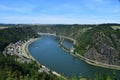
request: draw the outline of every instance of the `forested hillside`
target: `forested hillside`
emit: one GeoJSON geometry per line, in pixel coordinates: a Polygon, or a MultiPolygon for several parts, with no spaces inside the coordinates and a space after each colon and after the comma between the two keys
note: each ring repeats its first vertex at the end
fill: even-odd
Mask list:
{"type": "Polygon", "coordinates": [[[120,26],[115,29],[114,27],[116,26],[106,25],[99,25],[95,27],[92,27],[94,28],[87,30],[83,35],[82,33],[81,37],[78,37],[77,40],[76,49],[78,52],[80,54],[92,60],[93,60],[109,64],[118,65],[120,65],[120,28],[119,28],[120,26]]]}
{"type": "Polygon", "coordinates": [[[26,27],[18,28],[19,27],[15,27],[13,28],[1,29],[0,32],[0,50],[3,50],[9,43],[18,41],[19,40],[28,39],[32,37],[37,37],[36,33],[30,28],[26,27]]]}
{"type": "Polygon", "coordinates": [[[79,25],[76,24],[72,25],[37,25],[31,26],[33,30],[37,32],[48,33],[55,33],[55,34],[69,37],[76,39],[78,37],[84,32],[89,29],[92,29],[90,28],[96,26],[94,25],[79,25]]]}

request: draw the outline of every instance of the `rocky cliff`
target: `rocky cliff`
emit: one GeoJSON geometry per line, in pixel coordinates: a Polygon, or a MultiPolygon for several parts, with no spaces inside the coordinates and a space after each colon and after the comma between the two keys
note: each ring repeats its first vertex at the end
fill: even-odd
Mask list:
{"type": "Polygon", "coordinates": [[[104,26],[100,26],[98,27],[92,28],[92,29],[86,32],[85,35],[81,36],[82,37],[78,39],[77,45],[79,44],[79,46],[77,46],[77,50],[77,51],[81,50],[81,49],[85,51],[86,52],[82,55],[84,56],[92,60],[93,60],[104,63],[115,65],[120,65],[120,36],[119,38],[120,33],[120,29],[115,30],[109,26],[105,27],[104,26]],[[85,43],[84,44],[83,46],[79,43],[81,42],[85,43]],[[82,39],[86,41],[82,41],[79,39],[82,39]],[[86,35],[87,32],[88,35],[86,35]],[[83,42],[88,42],[86,43],[83,42]],[[82,38],[83,37],[85,38],[82,38]],[[86,39],[87,38],[89,39],[86,39]]]}

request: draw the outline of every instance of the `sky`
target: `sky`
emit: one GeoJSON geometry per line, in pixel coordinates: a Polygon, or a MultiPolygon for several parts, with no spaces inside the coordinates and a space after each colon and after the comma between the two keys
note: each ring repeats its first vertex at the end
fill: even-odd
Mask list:
{"type": "Polygon", "coordinates": [[[0,23],[25,24],[93,24],[110,23],[120,23],[120,0],[0,0],[0,23]]]}

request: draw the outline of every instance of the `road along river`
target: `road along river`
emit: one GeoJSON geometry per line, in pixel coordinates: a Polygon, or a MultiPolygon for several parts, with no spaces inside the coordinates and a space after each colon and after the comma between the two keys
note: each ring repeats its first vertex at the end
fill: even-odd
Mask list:
{"type": "MultiPolygon", "coordinates": [[[[95,75],[96,74],[104,74],[108,75],[113,76],[112,72],[116,72],[116,74],[119,80],[120,78],[120,71],[118,70],[115,71],[115,70],[99,67],[88,64],[85,62],[64,51],[63,49],[59,47],[58,40],[59,42],[59,37],[53,36],[42,35],[40,39],[32,43],[28,46],[28,49],[32,56],[40,63],[46,66],[46,67],[59,73],[69,77],[74,75],[77,76],[81,76],[79,75],[83,76],[88,77],[92,79],[95,75]]],[[[63,42],[64,46],[69,47],[67,48],[72,48],[72,43],[67,41],[63,42]]]]}

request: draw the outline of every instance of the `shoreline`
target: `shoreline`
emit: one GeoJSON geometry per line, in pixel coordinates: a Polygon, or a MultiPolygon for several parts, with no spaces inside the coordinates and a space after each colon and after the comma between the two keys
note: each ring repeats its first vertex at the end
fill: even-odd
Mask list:
{"type": "MultiPolygon", "coordinates": [[[[109,64],[101,63],[101,62],[93,61],[93,60],[86,58],[78,54],[78,53],[73,51],[72,53],[70,50],[66,49],[66,47],[64,45],[62,45],[62,41],[59,42],[59,44],[58,44],[63,50],[67,51],[70,54],[74,56],[77,57],[87,63],[87,64],[93,65],[93,66],[98,66],[98,67],[108,68],[108,69],[113,69],[113,70],[120,70],[120,66],[116,66],[116,65],[109,65],[109,64]],[[61,45],[62,45],[62,46],[61,45]]],[[[32,60],[36,61],[38,65],[42,65],[30,53],[28,49],[28,46],[35,41],[38,40],[39,38],[35,38],[36,39],[30,40],[26,42],[26,47],[25,47],[25,50],[27,55],[28,54],[30,58],[32,58],[32,60]]],[[[48,70],[49,73],[52,72],[52,74],[53,74],[60,77],[66,80],[66,78],[64,76],[62,76],[58,73],[57,72],[53,71],[45,67],[43,64],[42,66],[44,69],[48,70]]],[[[61,37],[59,35],[54,35],[55,36],[61,37]]],[[[66,37],[62,36],[62,38],[66,38],[66,37]]],[[[67,38],[68,40],[69,38],[67,38]]],[[[60,39],[60,40],[62,40],[60,39]]],[[[74,43],[74,42],[73,43],[74,43]]]]}
{"type": "Polygon", "coordinates": [[[49,33],[38,33],[36,34],[42,35],[55,36],[60,37],[60,39],[63,38],[67,39],[73,42],[74,45],[76,42],[76,40],[72,38],[64,36],[58,35],[57,36],[54,32],[53,34],[49,33]]]}
{"type": "Polygon", "coordinates": [[[69,40],[74,42],[72,43],[75,44],[76,42],[76,40],[75,39],[64,36],[56,35],[57,34],[44,33],[40,33],[41,36],[41,34],[45,35],[43,34],[51,36],[52,34],[52,36],[56,36],[60,37],[59,43],[58,41],[60,47],[64,50],[68,52],[68,53],[73,55],[74,56],[79,58],[85,62],[91,65],[105,68],[117,70],[120,70],[120,66],[107,64],[99,62],[92,60],[80,55],[80,54],[74,51],[72,52],[69,50],[63,45],[62,44],[62,39],[61,41],[62,37],[64,40],[64,38],[69,40]]]}
{"type": "MultiPolygon", "coordinates": [[[[74,51],[75,52],[72,52],[65,47],[62,43],[63,40],[60,40],[59,45],[62,49],[74,56],[79,58],[85,62],[91,65],[105,68],[117,70],[120,70],[120,66],[107,64],[99,62],[92,60],[80,55],[80,54],[74,51]]],[[[67,39],[68,39],[68,38],[67,37],[67,39]]]]}
{"type": "Polygon", "coordinates": [[[38,69],[40,70],[37,71],[41,72],[41,70],[49,74],[52,73],[52,74],[62,78],[66,80],[66,78],[60,74],[55,71],[52,70],[47,68],[47,67],[39,63],[30,53],[28,49],[28,46],[32,43],[40,39],[41,38],[37,38],[33,39],[34,38],[30,39],[23,45],[25,45],[25,49],[24,50],[30,59],[31,58],[34,62],[35,60],[38,65],[38,66],[42,67],[38,69]]]}

